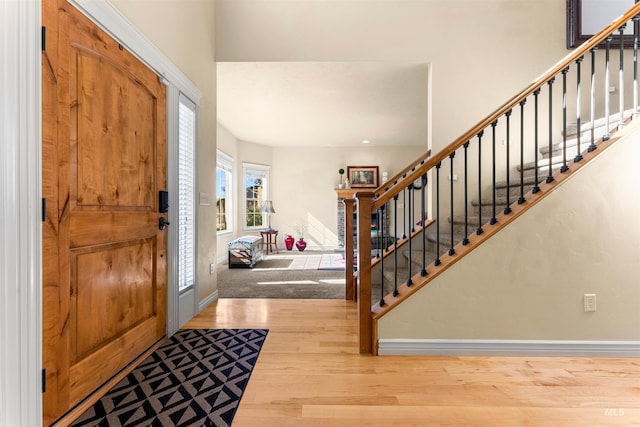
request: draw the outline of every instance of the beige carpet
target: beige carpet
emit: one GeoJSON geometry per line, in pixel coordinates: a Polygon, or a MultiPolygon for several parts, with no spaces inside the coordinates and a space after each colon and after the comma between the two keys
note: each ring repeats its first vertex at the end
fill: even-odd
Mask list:
{"type": "MultiPolygon", "coordinates": [[[[217,278],[219,298],[287,298],[310,299],[343,299],[345,295],[345,277],[344,266],[341,270],[335,269],[319,270],[322,256],[328,256],[329,261],[335,261],[339,259],[339,254],[327,251],[308,251],[302,252],[289,251],[268,255],[252,269],[236,268],[229,269],[226,265],[219,269],[217,278]]],[[[330,268],[331,263],[326,261],[322,264],[330,268]]],[[[338,268],[339,263],[334,262],[333,267],[338,268]]]]}

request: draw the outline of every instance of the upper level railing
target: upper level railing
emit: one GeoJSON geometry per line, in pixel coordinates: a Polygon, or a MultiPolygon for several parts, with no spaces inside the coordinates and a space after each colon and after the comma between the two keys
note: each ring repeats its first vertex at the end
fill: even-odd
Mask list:
{"type": "Polygon", "coordinates": [[[553,183],[558,174],[566,174],[583,161],[584,154],[595,150],[638,112],[638,26],[640,4],[637,4],[572,52],[527,87],[436,154],[426,153],[373,192],[362,191],[356,194],[357,204],[349,204],[351,210],[357,209],[357,294],[360,318],[360,352],[373,352],[371,310],[379,312],[392,300],[396,300],[418,282],[424,283],[430,274],[442,266],[442,256],[452,263],[462,247],[466,252],[484,232],[506,220],[516,206],[525,206],[540,193],[544,183],[553,183]],[[387,218],[392,225],[376,231],[376,240],[371,236],[372,214],[387,218]],[[633,48],[625,49],[625,28],[633,26],[633,48]],[[429,224],[427,217],[436,223],[430,227],[422,227],[429,224]],[[379,284],[372,296],[372,283],[379,284]],[[612,76],[611,66],[616,67],[616,76],[612,76]],[[385,272],[384,263],[393,267],[385,272]]]}

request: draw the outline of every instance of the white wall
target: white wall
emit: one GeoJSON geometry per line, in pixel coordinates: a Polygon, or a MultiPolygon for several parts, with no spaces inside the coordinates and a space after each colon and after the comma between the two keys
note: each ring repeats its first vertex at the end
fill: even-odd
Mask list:
{"type": "Polygon", "coordinates": [[[401,170],[411,161],[427,150],[422,147],[375,147],[364,146],[355,148],[330,148],[326,147],[306,148],[296,148],[278,147],[273,149],[273,163],[272,176],[274,193],[272,197],[277,214],[273,216],[272,226],[281,229],[281,235],[290,234],[297,238],[296,225],[302,224],[306,227],[305,238],[310,248],[336,248],[338,244],[337,235],[337,194],[335,190],[339,182],[338,170],[342,168],[346,170],[348,165],[357,166],[379,166],[380,180],[382,172],[387,170],[390,178],[401,170]]]}
{"type": "Polygon", "coordinates": [[[412,298],[381,318],[378,324],[380,338],[431,339],[563,340],[609,341],[640,341],[640,290],[637,271],[640,266],[640,228],[637,221],[640,216],[640,198],[636,189],[640,174],[637,163],[640,158],[640,129],[634,129],[630,136],[621,140],[579,171],[538,204],[419,291],[412,298]],[[583,312],[583,295],[587,293],[597,293],[597,312],[588,313],[583,312]]]}
{"type": "Polygon", "coordinates": [[[565,2],[560,0],[427,0],[405,1],[344,0],[339,1],[303,0],[216,0],[216,61],[414,61],[432,64],[433,152],[437,152],[563,57],[567,52],[565,48],[565,2]]]}

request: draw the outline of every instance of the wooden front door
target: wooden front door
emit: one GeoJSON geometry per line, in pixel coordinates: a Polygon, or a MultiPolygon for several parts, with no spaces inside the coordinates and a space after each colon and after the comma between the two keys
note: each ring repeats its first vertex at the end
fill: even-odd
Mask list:
{"type": "Polygon", "coordinates": [[[43,24],[46,28],[46,46],[43,52],[43,196],[46,200],[46,215],[43,232],[43,366],[46,370],[46,390],[43,395],[44,425],[48,425],[86,397],[165,335],[167,266],[166,231],[160,230],[158,208],[159,191],[166,190],[166,102],[165,87],[153,72],[64,0],[43,0],[43,24]]]}

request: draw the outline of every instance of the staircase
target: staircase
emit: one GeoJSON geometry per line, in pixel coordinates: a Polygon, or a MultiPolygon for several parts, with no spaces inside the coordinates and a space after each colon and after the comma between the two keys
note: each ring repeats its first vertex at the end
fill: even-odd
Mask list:
{"type": "MultiPolygon", "coordinates": [[[[526,88],[435,155],[425,154],[372,193],[358,193],[357,203],[347,203],[347,218],[357,211],[358,230],[371,230],[371,216],[386,208],[397,213],[399,195],[409,202],[406,224],[418,224],[415,229],[398,232],[396,227],[394,236],[412,235],[399,240],[380,257],[368,262],[371,252],[371,237],[369,233],[356,236],[359,253],[357,299],[359,306],[360,352],[376,354],[376,321],[410,298],[413,294],[551,193],[560,184],[610,144],[610,135],[636,116],[638,110],[638,94],[619,93],[619,108],[617,114],[610,112],[609,76],[611,36],[623,33],[617,29],[640,14],[640,3],[636,5],[574,51],[526,88]],[[413,187],[417,180],[425,180],[430,175],[431,190],[427,193],[422,189],[415,204],[410,204],[416,191],[413,187]],[[594,77],[602,72],[596,67],[598,54],[605,58],[605,84],[597,88],[594,77]],[[580,89],[586,70],[581,71],[581,64],[586,57],[591,57],[591,81],[586,88],[580,89]],[[591,88],[589,119],[580,115],[585,103],[576,95],[591,88]],[[424,211],[427,199],[434,207],[432,220],[417,212],[424,211]],[[498,141],[505,140],[506,155],[496,156],[498,141]],[[458,186],[445,180],[451,175],[458,175],[458,186]],[[577,91],[567,91],[568,82],[579,87],[577,91]],[[574,117],[575,124],[569,124],[568,117],[574,117]],[[596,49],[603,42],[604,48],[596,49]]],[[[633,55],[634,64],[625,70],[620,59],[619,79],[634,80],[633,88],[638,89],[637,74],[628,70],[637,68],[637,55],[633,55]]],[[[347,284],[352,269],[347,265],[347,284]]]]}
{"type": "MultiPolygon", "coordinates": [[[[423,256],[430,262],[437,258],[437,236],[434,225],[427,228],[426,238],[427,244],[426,253],[423,255],[422,242],[419,236],[414,237],[414,244],[411,253],[405,244],[399,251],[398,266],[396,270],[393,256],[385,265],[382,275],[385,289],[381,295],[380,280],[372,281],[372,295],[371,302],[373,306],[380,302],[380,298],[393,293],[397,278],[409,278],[409,262],[411,262],[411,275],[421,272],[423,264],[423,256]]],[[[453,221],[453,238],[450,231],[441,231],[439,238],[441,253],[461,242],[470,234],[474,233],[480,226],[491,222],[494,212],[493,200],[490,185],[482,192],[488,196],[481,201],[476,199],[470,202],[471,209],[468,214],[467,226],[463,216],[448,217],[446,222],[450,225],[453,221]]],[[[504,180],[496,181],[495,210],[498,215],[508,206],[507,199],[512,203],[516,201],[520,195],[520,173],[522,169],[523,183],[527,191],[536,184],[536,162],[532,161],[512,168],[510,183],[504,180]]],[[[537,184],[543,183],[549,174],[549,158],[551,157],[551,174],[554,175],[559,172],[563,164],[563,146],[570,153],[577,154],[577,127],[574,122],[568,129],[566,144],[561,134],[559,142],[553,143],[550,152],[548,144],[539,148],[539,158],[537,164],[537,184]]],[[[609,134],[606,129],[606,120],[602,118],[594,121],[594,140],[601,140],[604,136],[609,134]]],[[[591,123],[581,124],[581,150],[586,149],[591,142],[591,123]]],[[[615,114],[610,117],[609,123],[618,123],[620,119],[620,114],[615,114]]],[[[633,114],[632,110],[627,110],[622,117],[629,117],[633,114]]],[[[374,277],[381,277],[375,274],[374,277]]]]}

